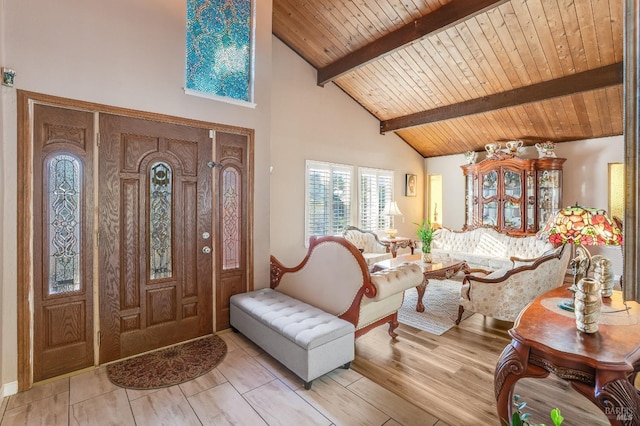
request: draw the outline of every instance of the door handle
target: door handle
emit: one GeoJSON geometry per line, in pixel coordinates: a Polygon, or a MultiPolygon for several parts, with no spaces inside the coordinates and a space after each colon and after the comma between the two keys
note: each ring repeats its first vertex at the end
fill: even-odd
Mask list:
{"type": "Polygon", "coordinates": [[[209,246],[204,246],[202,249],[202,253],[206,254],[210,254],[212,250],[209,246]]]}

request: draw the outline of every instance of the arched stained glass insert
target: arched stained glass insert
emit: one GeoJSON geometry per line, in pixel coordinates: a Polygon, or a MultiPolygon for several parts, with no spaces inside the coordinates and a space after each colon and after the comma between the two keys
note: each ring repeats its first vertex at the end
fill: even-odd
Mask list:
{"type": "Polygon", "coordinates": [[[248,102],[252,101],[252,42],[253,38],[252,23],[252,0],[187,0],[186,59],[186,78],[185,89],[206,94],[230,98],[248,102]]]}
{"type": "Polygon", "coordinates": [[[81,203],[81,164],[75,157],[65,154],[53,156],[48,162],[48,186],[49,256],[49,278],[48,291],[50,295],[79,291],[81,287],[81,273],[80,264],[82,244],[80,239],[81,219],[80,211],[81,203]]]}
{"type": "Polygon", "coordinates": [[[172,272],[172,169],[167,163],[162,162],[152,163],[150,174],[149,205],[149,279],[153,280],[171,277],[172,272]]]}
{"type": "Polygon", "coordinates": [[[241,212],[241,185],[239,172],[233,168],[226,168],[223,173],[223,192],[222,196],[223,210],[223,251],[222,255],[223,259],[223,270],[234,269],[240,267],[241,244],[240,232],[241,212]]]}

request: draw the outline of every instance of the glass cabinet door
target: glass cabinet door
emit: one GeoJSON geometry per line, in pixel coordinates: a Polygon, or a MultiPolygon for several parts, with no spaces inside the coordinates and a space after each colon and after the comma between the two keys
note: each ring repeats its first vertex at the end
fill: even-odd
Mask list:
{"type": "Polygon", "coordinates": [[[560,209],[562,180],[562,170],[540,170],[538,173],[538,227],[541,228],[555,212],[560,209]]]}
{"type": "Polygon", "coordinates": [[[491,171],[482,176],[482,199],[480,203],[482,223],[484,225],[498,226],[498,171],[491,171]]]}
{"type": "Polygon", "coordinates": [[[503,171],[503,186],[504,194],[503,201],[502,224],[503,228],[518,230],[522,228],[522,219],[523,215],[522,208],[523,194],[524,196],[523,185],[522,172],[505,169],[503,171]]]}
{"type": "Polygon", "coordinates": [[[473,226],[473,222],[474,214],[473,206],[474,190],[473,191],[474,183],[474,176],[470,174],[466,176],[465,206],[465,222],[469,227],[473,226]]]}
{"type": "Polygon", "coordinates": [[[535,172],[529,171],[526,178],[527,180],[527,188],[526,197],[528,198],[526,202],[527,207],[526,218],[527,216],[526,232],[536,232],[537,230],[535,225],[536,213],[535,189],[536,185],[535,176],[535,172]]]}

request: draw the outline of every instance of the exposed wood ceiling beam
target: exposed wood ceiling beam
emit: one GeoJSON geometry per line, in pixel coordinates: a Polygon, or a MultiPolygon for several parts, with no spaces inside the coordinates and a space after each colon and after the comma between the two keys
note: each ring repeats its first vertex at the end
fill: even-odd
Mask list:
{"type": "Polygon", "coordinates": [[[380,132],[383,133],[460,117],[502,109],[598,89],[621,84],[623,83],[623,63],[616,63],[610,65],[571,75],[488,96],[391,119],[380,122],[380,132]]]}
{"type": "Polygon", "coordinates": [[[454,0],[434,11],[366,45],[344,57],[322,68],[317,70],[317,81],[319,86],[323,86],[334,79],[398,49],[425,36],[435,34],[498,5],[505,3],[510,0],[454,0]]]}

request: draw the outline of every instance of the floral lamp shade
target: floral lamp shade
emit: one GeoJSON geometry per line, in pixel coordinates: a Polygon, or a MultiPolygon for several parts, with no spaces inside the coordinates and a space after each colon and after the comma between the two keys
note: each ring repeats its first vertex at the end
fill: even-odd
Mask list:
{"type": "Polygon", "coordinates": [[[551,216],[545,225],[537,234],[538,239],[547,240],[555,245],[560,245],[568,243],[585,246],[594,245],[608,245],[619,246],[623,244],[623,239],[622,230],[611,219],[605,210],[601,209],[583,207],[576,205],[561,209],[555,215],[551,216]]]}

